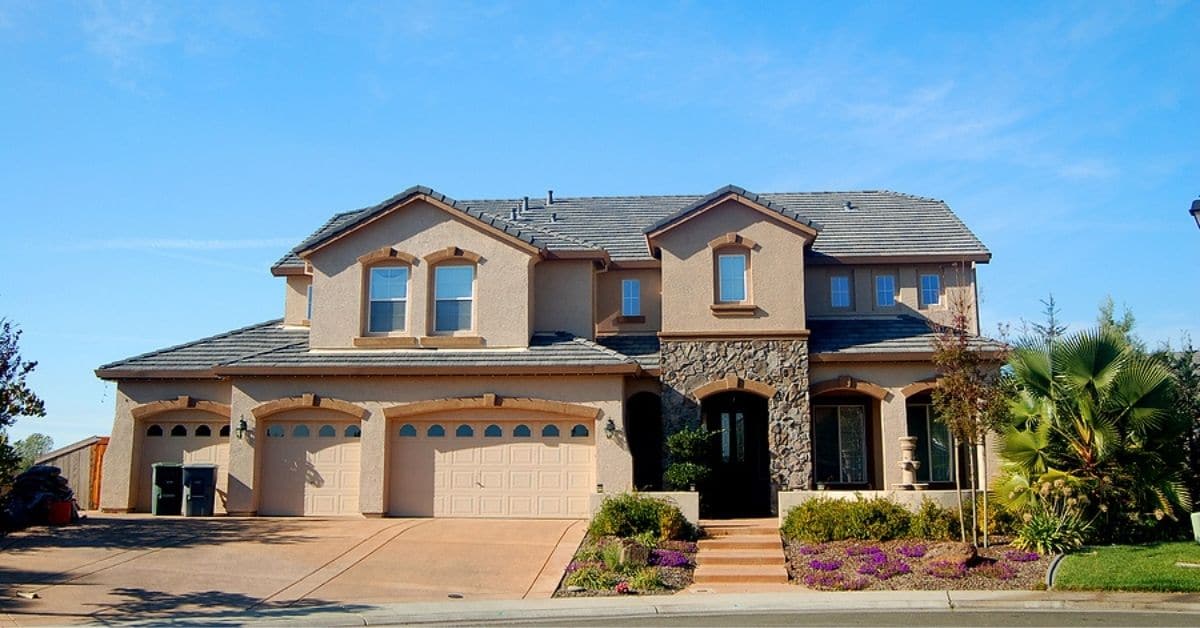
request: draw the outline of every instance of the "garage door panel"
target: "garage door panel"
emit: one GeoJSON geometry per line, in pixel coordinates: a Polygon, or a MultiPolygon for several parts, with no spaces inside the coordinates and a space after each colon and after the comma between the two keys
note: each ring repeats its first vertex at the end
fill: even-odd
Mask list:
{"type": "Polygon", "coordinates": [[[512,465],[527,465],[532,464],[536,461],[537,446],[521,444],[522,445],[512,445],[510,449],[510,460],[512,465]]]}
{"type": "Polygon", "coordinates": [[[359,496],[361,439],[344,435],[348,423],[332,425],[310,421],[271,422],[264,438],[259,513],[266,515],[291,516],[313,515],[320,516],[350,515],[359,513],[359,496]]]}
{"type": "Polygon", "coordinates": [[[509,475],[510,479],[510,488],[518,490],[527,490],[534,488],[534,482],[533,473],[528,471],[511,471],[509,475]]]}
{"type": "Polygon", "coordinates": [[[507,455],[506,457],[507,447],[501,445],[485,447],[481,453],[481,463],[485,465],[502,465],[506,463],[507,455]]]}

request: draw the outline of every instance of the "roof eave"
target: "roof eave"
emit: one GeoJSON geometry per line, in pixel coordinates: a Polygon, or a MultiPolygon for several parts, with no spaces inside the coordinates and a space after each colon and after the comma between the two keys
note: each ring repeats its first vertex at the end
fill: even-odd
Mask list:
{"type": "Polygon", "coordinates": [[[142,369],[120,368],[100,368],[93,371],[99,379],[110,381],[147,379],[222,379],[211,369],[142,369]]]}
{"type": "Polygon", "coordinates": [[[815,265],[824,265],[894,263],[958,263],[962,262],[989,263],[991,258],[991,252],[956,254],[923,254],[869,255],[840,255],[836,256],[814,251],[810,251],[806,258],[806,262],[815,265]]]}
{"type": "Polygon", "coordinates": [[[216,373],[221,376],[405,376],[430,375],[436,376],[471,375],[614,375],[639,374],[642,370],[639,365],[632,363],[623,364],[576,366],[569,365],[507,366],[291,366],[224,366],[216,369],[216,373]]]}

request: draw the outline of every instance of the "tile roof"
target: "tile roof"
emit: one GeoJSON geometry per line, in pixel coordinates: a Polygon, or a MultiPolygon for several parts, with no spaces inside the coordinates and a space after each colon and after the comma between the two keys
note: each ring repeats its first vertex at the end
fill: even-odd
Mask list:
{"type": "Polygon", "coordinates": [[[328,239],[413,193],[433,194],[456,209],[482,219],[523,240],[550,251],[604,249],[615,261],[652,260],[643,232],[694,208],[710,197],[730,192],[742,194],[787,216],[821,229],[809,255],[813,261],[899,255],[955,257],[983,261],[991,257],[988,250],[943,201],[889,191],[784,193],[753,194],[735,186],[726,186],[709,195],[578,197],[555,197],[553,204],[547,205],[544,199],[531,198],[529,211],[520,213],[515,221],[511,219],[511,210],[521,207],[522,199],[455,201],[428,188],[414,187],[373,207],[336,215],[320,229],[276,263],[273,269],[298,268],[304,264],[294,253],[328,239]]]}
{"type": "Polygon", "coordinates": [[[191,342],[154,351],[103,365],[97,369],[97,374],[103,378],[109,373],[121,373],[127,376],[140,372],[165,372],[209,376],[216,365],[230,360],[242,358],[300,343],[307,344],[308,331],[304,329],[283,327],[281,318],[237,329],[191,342]]]}
{"type": "Polygon", "coordinates": [[[656,335],[614,335],[598,337],[597,342],[619,353],[633,358],[645,369],[655,369],[660,367],[660,341],[656,335]]]}
{"type": "MultiPolygon", "coordinates": [[[[809,354],[835,354],[839,355],[862,354],[912,353],[933,351],[935,334],[928,321],[917,317],[902,315],[888,318],[809,319],[808,326],[810,331],[809,354]]],[[[999,350],[1002,344],[984,337],[977,337],[976,346],[986,350],[999,350]]]]}

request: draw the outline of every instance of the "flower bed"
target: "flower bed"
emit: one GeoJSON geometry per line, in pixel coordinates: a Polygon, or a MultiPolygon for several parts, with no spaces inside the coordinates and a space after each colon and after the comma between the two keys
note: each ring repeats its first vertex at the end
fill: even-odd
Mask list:
{"type": "Polygon", "coordinates": [[[926,543],[908,540],[882,542],[842,541],[816,544],[784,540],[790,580],[795,584],[822,590],[942,590],[950,589],[1029,590],[1042,589],[1049,558],[1003,545],[978,549],[979,557],[966,565],[939,558],[946,543],[926,543]]]}
{"type": "Polygon", "coordinates": [[[589,534],[567,568],[555,597],[608,596],[628,594],[655,594],[670,593],[687,587],[692,583],[697,545],[691,541],[669,541],[648,542],[646,538],[635,539],[610,536],[596,537],[589,534]],[[645,544],[656,545],[649,549],[645,544]]]}

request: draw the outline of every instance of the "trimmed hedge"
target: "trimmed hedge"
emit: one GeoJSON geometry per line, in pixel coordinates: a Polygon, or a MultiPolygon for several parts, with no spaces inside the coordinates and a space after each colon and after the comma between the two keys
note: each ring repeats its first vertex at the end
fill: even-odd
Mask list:
{"type": "Polygon", "coordinates": [[[594,516],[588,530],[595,537],[612,536],[628,538],[651,533],[661,540],[687,540],[694,537],[695,531],[677,506],[664,500],[643,496],[635,492],[608,497],[594,516]]]}

